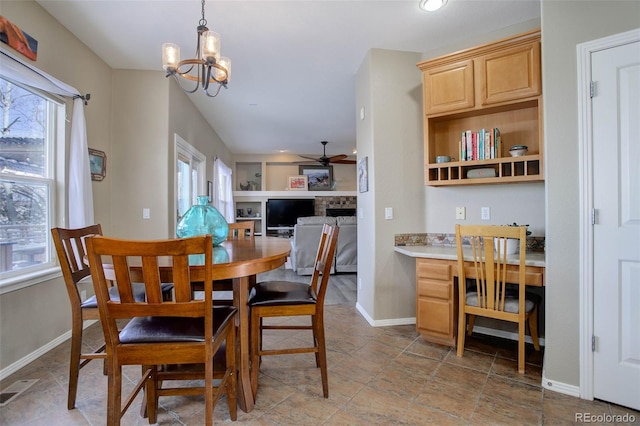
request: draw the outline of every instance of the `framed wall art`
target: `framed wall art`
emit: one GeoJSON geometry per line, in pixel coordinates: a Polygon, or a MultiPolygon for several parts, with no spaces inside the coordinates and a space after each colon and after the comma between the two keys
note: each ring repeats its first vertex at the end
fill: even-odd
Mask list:
{"type": "Polygon", "coordinates": [[[299,167],[299,174],[307,176],[308,182],[308,191],[330,191],[332,187],[333,177],[333,166],[301,165],[299,167]]]}
{"type": "Polygon", "coordinates": [[[308,187],[308,177],[305,175],[298,175],[296,176],[289,176],[287,184],[287,190],[296,191],[307,191],[308,187]]]}
{"type": "Polygon", "coordinates": [[[91,178],[94,181],[101,181],[105,178],[106,174],[106,156],[105,152],[89,148],[89,159],[91,178]]]}
{"type": "Polygon", "coordinates": [[[359,162],[357,167],[358,171],[358,183],[359,193],[368,192],[368,157],[364,157],[357,161],[359,162]]]}

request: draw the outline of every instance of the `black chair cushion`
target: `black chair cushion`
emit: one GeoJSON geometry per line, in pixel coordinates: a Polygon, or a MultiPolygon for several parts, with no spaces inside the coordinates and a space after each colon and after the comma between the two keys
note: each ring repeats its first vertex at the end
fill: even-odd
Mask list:
{"type": "MultiPolygon", "coordinates": [[[[134,300],[141,302],[145,301],[145,288],[143,283],[134,283],[133,286],[134,300]]],[[[82,303],[81,306],[82,309],[89,308],[97,308],[97,300],[95,295],[89,298],[82,303]]],[[[174,286],[172,283],[161,283],[162,294],[166,295],[172,291],[174,286]]],[[[115,286],[109,288],[110,300],[119,300],[119,295],[117,287],[115,286]]]]}
{"type": "Polygon", "coordinates": [[[305,283],[292,282],[286,281],[268,281],[258,283],[252,288],[249,298],[249,306],[285,305],[308,304],[315,304],[317,300],[315,292],[311,286],[305,283]]]}
{"type": "MultiPolygon", "coordinates": [[[[121,331],[119,337],[122,344],[142,343],[192,342],[200,342],[204,341],[204,318],[167,317],[135,317],[121,331]]],[[[232,306],[214,306],[213,313],[214,340],[221,329],[230,321],[232,321],[237,309],[232,306]]]]}

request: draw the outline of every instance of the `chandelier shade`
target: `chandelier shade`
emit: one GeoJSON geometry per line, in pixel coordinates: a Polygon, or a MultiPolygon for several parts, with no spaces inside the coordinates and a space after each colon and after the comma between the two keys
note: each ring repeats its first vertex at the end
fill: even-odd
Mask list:
{"type": "Polygon", "coordinates": [[[188,93],[194,93],[201,87],[205,94],[210,97],[216,97],[222,87],[226,88],[230,80],[231,60],[227,57],[221,57],[220,36],[217,32],[208,30],[205,15],[205,0],[202,0],[202,17],[197,28],[197,40],[195,58],[191,59],[180,60],[180,47],[173,43],[163,43],[162,48],[162,65],[167,77],[173,76],[182,90],[188,93]],[[195,82],[193,88],[185,88],[181,82],[181,78],[195,82]],[[211,85],[215,86],[215,91],[210,89],[211,85]]]}

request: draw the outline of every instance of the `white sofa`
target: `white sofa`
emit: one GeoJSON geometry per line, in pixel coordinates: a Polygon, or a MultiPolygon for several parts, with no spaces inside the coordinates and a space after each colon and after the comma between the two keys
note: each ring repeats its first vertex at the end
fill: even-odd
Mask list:
{"type": "Polygon", "coordinates": [[[294,233],[291,239],[291,262],[293,270],[299,275],[312,275],[323,224],[337,225],[339,229],[335,260],[330,273],[357,273],[357,221],[355,216],[342,216],[336,217],[314,216],[312,217],[299,217],[294,228],[294,233]]]}

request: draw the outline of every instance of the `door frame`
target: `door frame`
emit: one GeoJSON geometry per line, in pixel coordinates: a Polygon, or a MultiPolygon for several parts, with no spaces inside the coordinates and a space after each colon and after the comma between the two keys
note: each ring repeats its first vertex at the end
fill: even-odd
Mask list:
{"type": "Polygon", "coordinates": [[[582,43],[577,45],[578,93],[578,117],[580,197],[580,212],[579,216],[580,230],[580,280],[579,295],[580,307],[579,311],[580,337],[580,398],[594,400],[594,355],[592,349],[592,337],[594,333],[594,272],[593,268],[594,256],[594,249],[592,217],[593,203],[593,149],[591,92],[591,55],[596,52],[635,42],[640,40],[640,28],[630,31],[582,43]]]}

